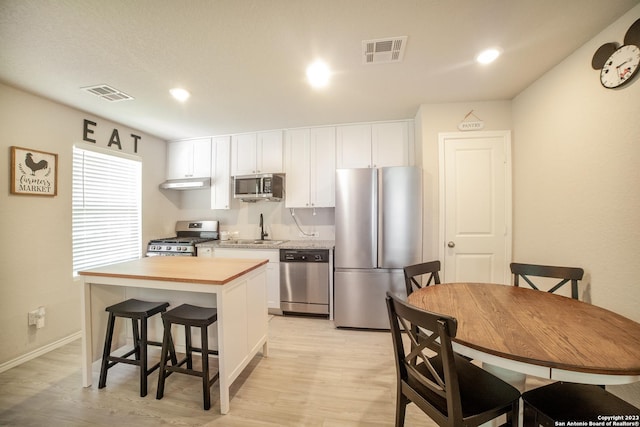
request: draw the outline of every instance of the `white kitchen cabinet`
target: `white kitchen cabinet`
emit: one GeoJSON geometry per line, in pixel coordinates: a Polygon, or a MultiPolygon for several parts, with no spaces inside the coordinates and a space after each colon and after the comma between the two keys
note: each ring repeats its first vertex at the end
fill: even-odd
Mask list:
{"type": "Polygon", "coordinates": [[[367,124],[346,125],[337,127],[336,158],[336,168],[371,168],[393,166],[405,166],[410,165],[410,151],[411,147],[409,122],[404,121],[386,122],[367,124]]]}
{"type": "Polygon", "coordinates": [[[278,249],[272,249],[216,248],[213,251],[213,257],[218,258],[234,258],[257,259],[268,259],[267,270],[267,302],[268,308],[278,312],[280,309],[280,270],[279,266],[280,258],[278,249]]]}
{"type": "Polygon", "coordinates": [[[168,179],[201,178],[208,178],[211,174],[211,138],[202,138],[193,140],[173,141],[167,143],[167,154],[166,177],[168,179]]]}
{"type": "Polygon", "coordinates": [[[408,122],[389,122],[387,123],[378,123],[372,124],[372,164],[376,167],[399,166],[409,166],[409,149],[410,145],[408,127],[408,122]]]}
{"type": "Polygon", "coordinates": [[[335,207],[335,161],[336,127],[323,127],[308,129],[298,129],[287,131],[285,142],[286,199],[285,206],[289,208],[330,207],[335,207]]]}
{"type": "Polygon", "coordinates": [[[232,155],[231,172],[232,176],[256,173],[257,149],[257,134],[253,133],[249,134],[232,135],[232,155]]]}
{"type": "Polygon", "coordinates": [[[211,209],[230,209],[231,191],[230,164],[231,140],[230,136],[213,137],[211,149],[212,154],[211,163],[211,176],[212,180],[211,187],[211,209]]]}
{"type": "Polygon", "coordinates": [[[338,126],[336,133],[337,137],[336,148],[336,168],[367,168],[371,167],[371,124],[358,124],[356,125],[350,125],[338,126]]]}
{"type": "Polygon", "coordinates": [[[261,173],[283,173],[283,131],[281,130],[272,131],[246,134],[232,135],[232,154],[231,173],[233,176],[240,175],[247,175],[261,173]]]}

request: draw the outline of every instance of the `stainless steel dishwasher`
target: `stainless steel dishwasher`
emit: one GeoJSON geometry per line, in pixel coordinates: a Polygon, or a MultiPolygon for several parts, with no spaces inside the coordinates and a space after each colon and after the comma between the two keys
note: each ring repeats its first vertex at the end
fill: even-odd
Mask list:
{"type": "Polygon", "coordinates": [[[329,249],[280,249],[280,296],[281,302],[280,306],[283,313],[298,313],[320,315],[329,315],[329,249]]]}

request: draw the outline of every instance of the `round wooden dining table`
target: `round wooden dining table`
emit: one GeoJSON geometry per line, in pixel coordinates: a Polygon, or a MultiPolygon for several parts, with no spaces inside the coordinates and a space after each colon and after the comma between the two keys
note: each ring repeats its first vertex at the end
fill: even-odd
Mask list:
{"type": "Polygon", "coordinates": [[[408,296],[408,303],[425,310],[443,314],[456,318],[458,326],[453,349],[459,353],[485,363],[525,374],[556,380],[593,384],[621,384],[640,381],[640,324],[603,308],[560,295],[515,286],[480,283],[447,283],[424,287],[408,296]]]}

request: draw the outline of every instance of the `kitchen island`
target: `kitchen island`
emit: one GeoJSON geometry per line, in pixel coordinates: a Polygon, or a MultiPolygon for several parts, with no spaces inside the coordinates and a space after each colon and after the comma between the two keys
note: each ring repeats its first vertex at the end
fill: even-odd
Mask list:
{"type": "MultiPolygon", "coordinates": [[[[229,411],[229,389],[232,383],[262,347],[263,356],[267,357],[267,335],[266,260],[254,259],[233,259],[190,257],[149,257],[79,272],[84,281],[82,296],[83,386],[92,386],[93,378],[92,364],[101,357],[106,321],[105,307],[128,298],[136,298],[154,301],[169,301],[172,306],[185,302],[202,306],[217,307],[218,319],[212,342],[217,343],[220,393],[220,411],[224,414],[229,411]]],[[[149,339],[161,340],[162,324],[157,315],[149,324],[149,339]]],[[[175,343],[180,352],[180,338],[175,343]]]]}

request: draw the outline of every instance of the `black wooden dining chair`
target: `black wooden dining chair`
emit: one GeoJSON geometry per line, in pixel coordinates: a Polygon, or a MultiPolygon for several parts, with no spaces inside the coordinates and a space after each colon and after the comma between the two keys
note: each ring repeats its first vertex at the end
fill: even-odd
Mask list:
{"type": "Polygon", "coordinates": [[[441,264],[439,260],[416,264],[404,267],[404,273],[407,295],[410,295],[413,291],[429,285],[433,282],[435,284],[440,284],[439,272],[441,268],[441,264]],[[428,275],[426,283],[422,281],[428,275]]]}
{"type": "Polygon", "coordinates": [[[530,278],[529,276],[559,279],[559,282],[546,291],[553,293],[566,284],[571,282],[571,297],[578,300],[578,281],[583,279],[584,272],[583,268],[551,266],[516,263],[510,264],[512,274],[514,275],[514,286],[520,286],[520,277],[532,288],[536,290],[541,290],[530,278]]]}
{"type": "Polygon", "coordinates": [[[396,414],[395,425],[399,427],[404,425],[406,406],[412,402],[416,405],[440,426],[477,426],[505,414],[508,422],[514,427],[518,426],[518,414],[520,394],[518,390],[495,376],[471,363],[453,352],[451,338],[456,337],[457,323],[455,318],[422,310],[410,305],[389,292],[386,297],[396,364],[397,381],[396,414]],[[403,340],[402,331],[406,332],[410,340],[403,340]]]}
{"type": "MultiPolygon", "coordinates": [[[[584,421],[598,421],[598,415],[635,415],[639,413],[638,409],[605,390],[603,386],[570,383],[564,382],[555,382],[523,393],[522,397],[523,401],[524,427],[553,427],[558,422],[563,422],[567,420],[584,421]]],[[[558,279],[561,280],[547,291],[552,293],[571,281],[571,295],[573,299],[578,299],[578,281],[583,279],[584,272],[583,268],[549,266],[511,263],[511,270],[514,275],[514,286],[518,286],[520,277],[535,290],[540,290],[528,276],[558,279]]]]}
{"type": "Polygon", "coordinates": [[[602,421],[602,416],[618,416],[622,417],[635,415],[635,418],[626,418],[637,420],[640,413],[639,409],[610,393],[598,386],[592,385],[557,382],[522,393],[524,406],[523,415],[523,427],[554,427],[567,420],[575,421],[579,425],[587,425],[588,421],[597,422],[602,421]]]}

